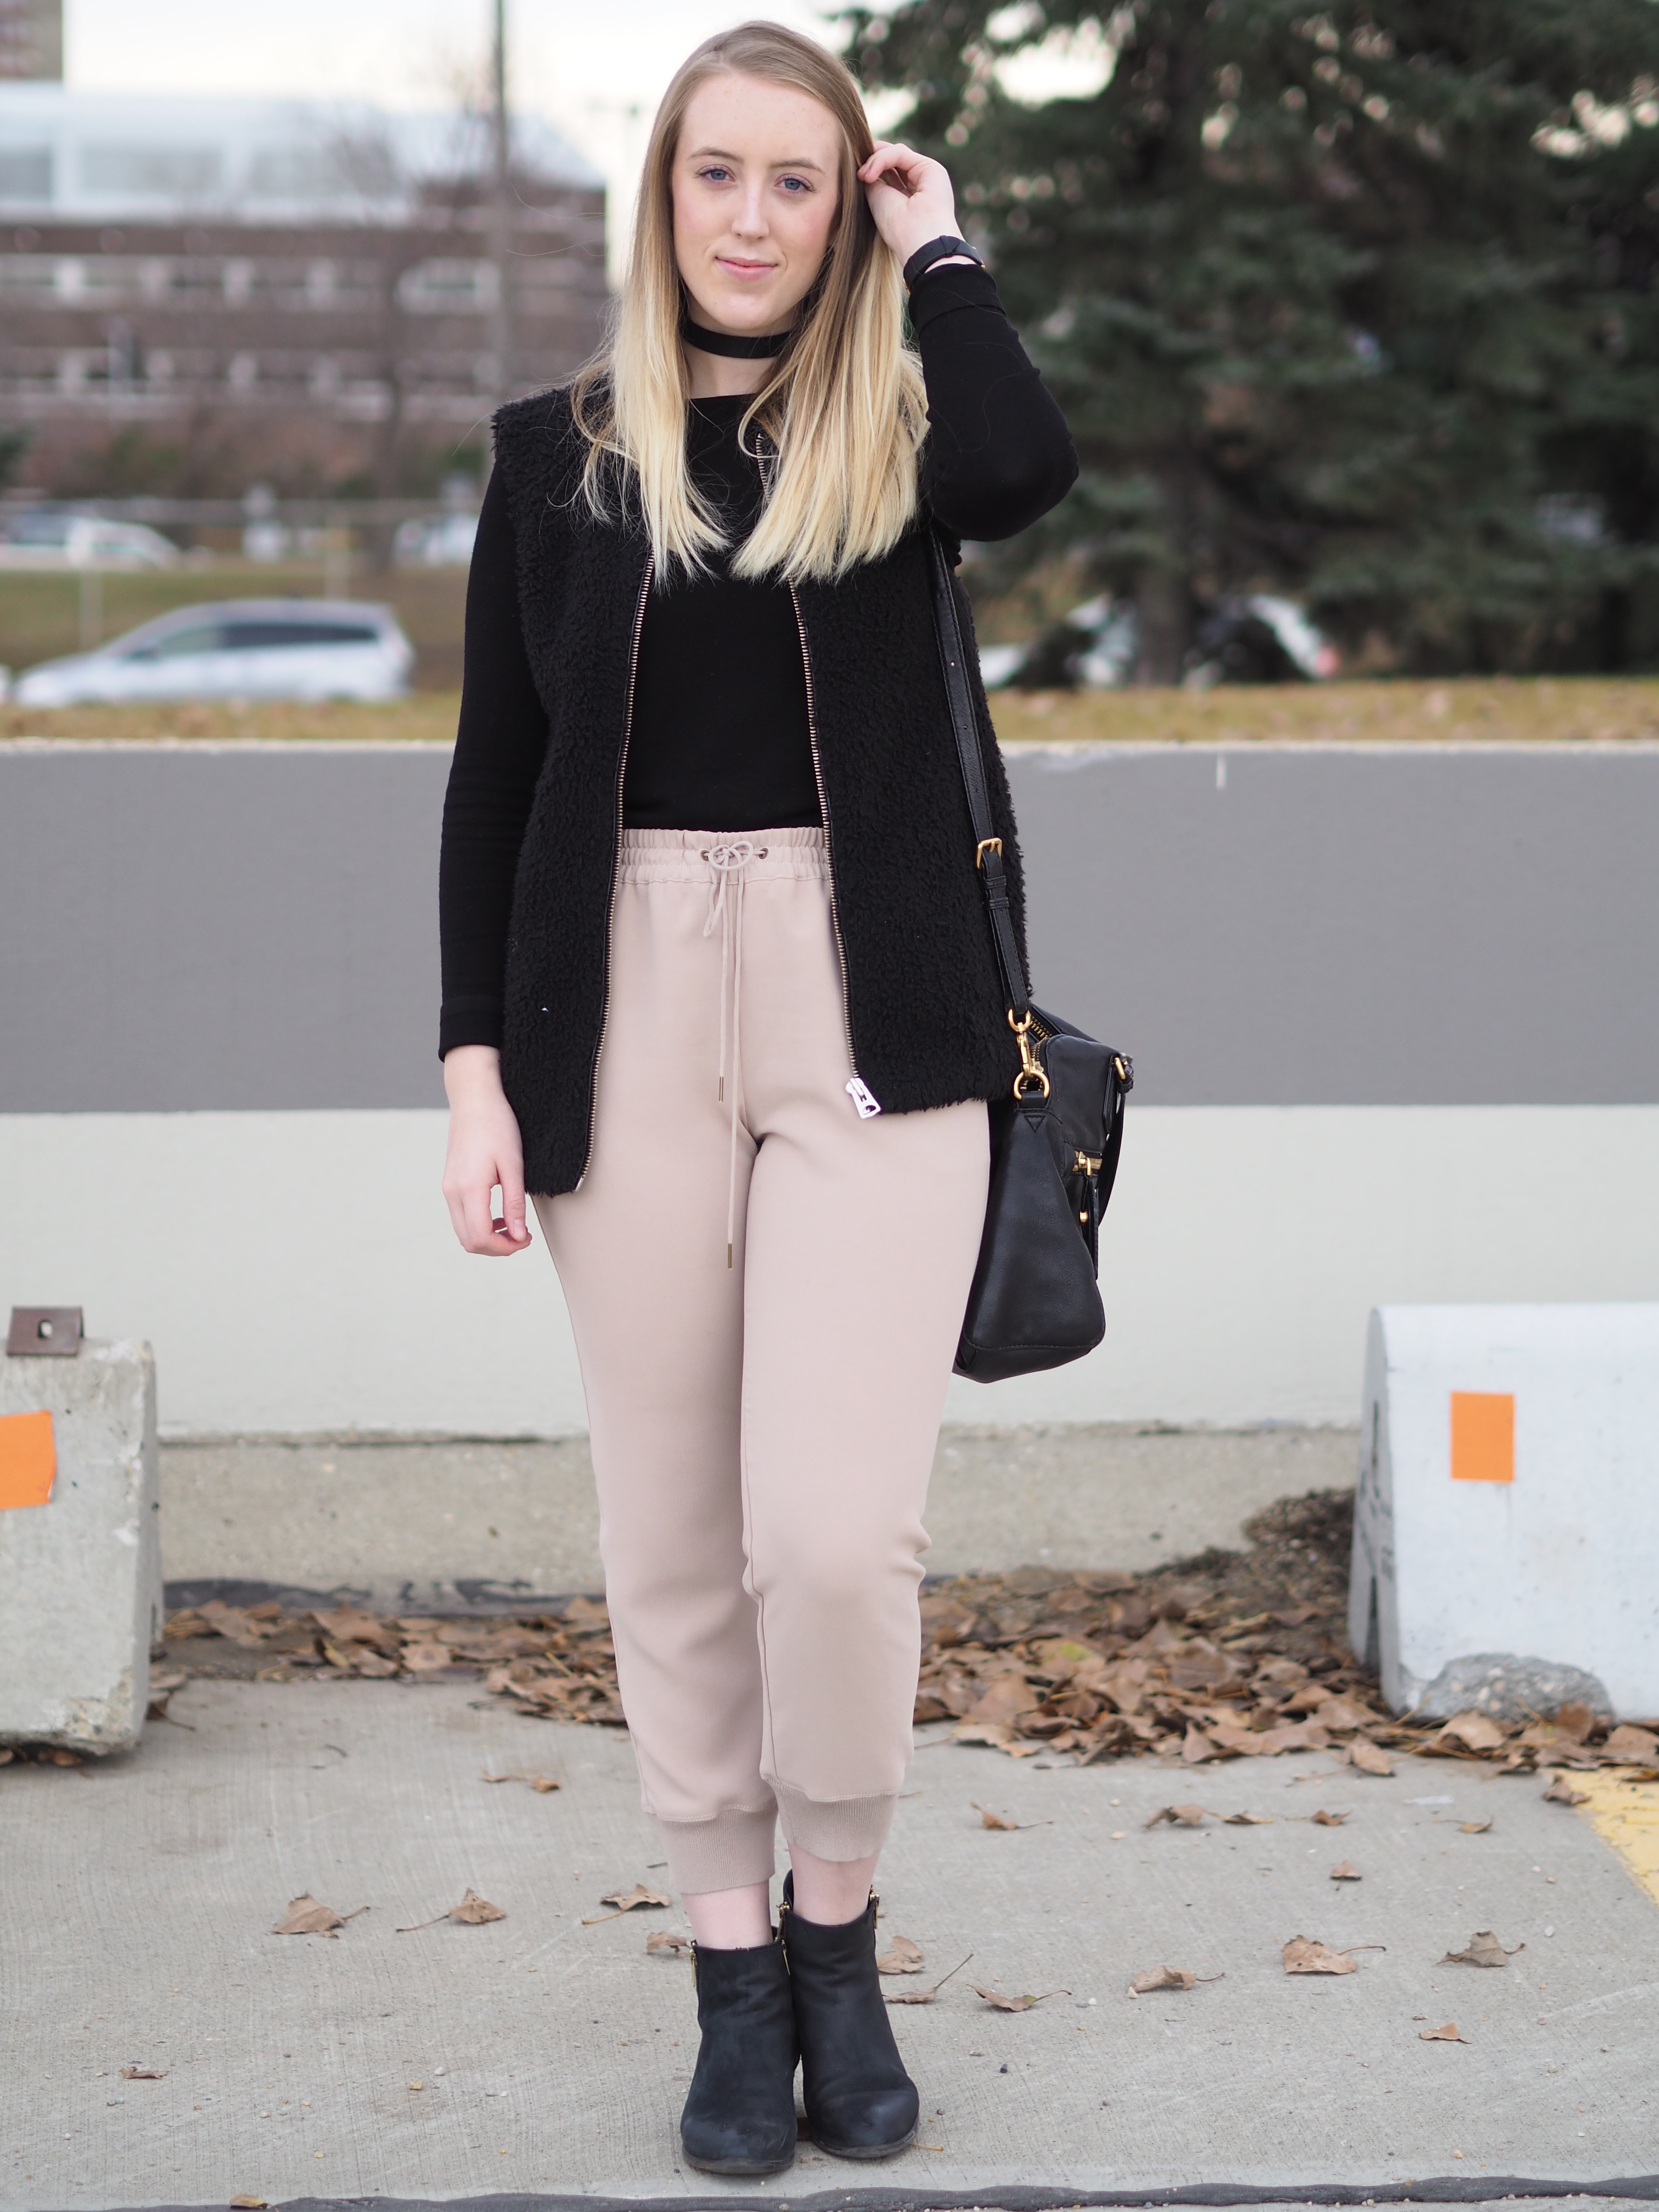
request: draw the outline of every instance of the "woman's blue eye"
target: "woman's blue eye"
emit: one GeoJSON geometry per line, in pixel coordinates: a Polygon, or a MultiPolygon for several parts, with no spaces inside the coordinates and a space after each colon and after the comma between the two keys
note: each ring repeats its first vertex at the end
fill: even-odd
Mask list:
{"type": "Polygon", "coordinates": [[[706,180],[720,181],[729,177],[730,172],[723,167],[711,167],[700,172],[699,175],[706,180]]]}
{"type": "Polygon", "coordinates": [[[780,180],[786,189],[793,189],[799,192],[810,191],[811,187],[805,179],[794,177],[789,177],[780,180]]]}

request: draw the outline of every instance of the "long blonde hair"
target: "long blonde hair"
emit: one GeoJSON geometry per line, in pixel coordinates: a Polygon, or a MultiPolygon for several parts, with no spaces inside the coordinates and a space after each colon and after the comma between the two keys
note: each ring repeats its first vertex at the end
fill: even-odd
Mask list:
{"type": "Polygon", "coordinates": [[[927,428],[921,362],[904,346],[902,278],[878,232],[856,171],[875,144],[856,82],[838,58],[782,25],[754,21],[706,40],[676,73],[656,115],[640,186],[629,264],[608,338],[572,383],[573,416],[590,443],[581,487],[592,513],[608,520],[618,497],[637,499],[659,575],[676,564],[696,573],[728,542],[717,517],[698,495],[685,463],[690,376],[679,331],[684,301],[673,242],[672,168],[690,99],[713,76],[737,73],[802,91],[828,108],[841,127],[838,210],[823,262],[787,343],[742,418],[739,438],[762,458],[767,493],[758,520],[731,562],[735,575],[833,579],[890,550],[911,522],[917,507],[918,451],[927,428]]]}

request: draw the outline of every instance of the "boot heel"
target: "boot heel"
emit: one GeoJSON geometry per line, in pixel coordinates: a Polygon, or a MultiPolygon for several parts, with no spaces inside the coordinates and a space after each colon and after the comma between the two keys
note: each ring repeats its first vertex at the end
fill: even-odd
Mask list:
{"type": "Polygon", "coordinates": [[[805,2107],[816,2145],[831,2155],[871,2160],[892,2156],[915,2141],[919,2122],[919,2095],[899,2057],[875,1961],[876,1899],[872,1895],[864,1914],[851,1923],[832,1927],[804,1921],[793,1908],[793,1875],[786,1877],[780,1930],[787,1963],[802,2067],[805,2107]]]}
{"type": "Polygon", "coordinates": [[[784,2171],[794,2159],[797,2135],[793,2087],[797,2046],[787,1965],[777,1936],[767,1945],[734,1951],[694,1947],[693,1957],[702,2041],[679,2127],[686,2162],[702,2171],[729,2176],[761,2176],[784,2171]]]}

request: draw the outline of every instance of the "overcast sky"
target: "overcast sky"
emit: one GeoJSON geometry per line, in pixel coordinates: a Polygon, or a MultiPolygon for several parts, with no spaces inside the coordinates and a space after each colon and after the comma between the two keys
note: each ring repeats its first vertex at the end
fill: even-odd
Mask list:
{"type": "MultiPolygon", "coordinates": [[[[243,0],[66,0],[66,79],[76,88],[111,91],[225,92],[367,99],[397,106],[448,106],[459,76],[477,76],[488,51],[491,0],[287,0],[256,7],[243,0]]],[[[715,30],[761,14],[823,35],[825,16],[807,0],[507,0],[514,98],[562,128],[605,173],[611,186],[613,235],[625,220],[651,112],[674,69],[695,44],[715,30]]]]}

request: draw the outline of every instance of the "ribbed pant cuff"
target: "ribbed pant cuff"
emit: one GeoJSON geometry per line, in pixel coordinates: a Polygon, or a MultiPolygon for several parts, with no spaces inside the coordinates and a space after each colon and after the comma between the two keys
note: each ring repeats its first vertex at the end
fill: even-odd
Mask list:
{"type": "Polygon", "coordinates": [[[769,1804],[763,1808],[730,1808],[705,1822],[657,1821],[665,1848],[672,1885],[682,1896],[744,1887],[769,1881],[775,1870],[775,1808],[769,1804]]]}
{"type": "Polygon", "coordinates": [[[773,1782],[787,1843],[830,1862],[846,1862],[878,1855],[887,1839],[896,1802],[896,1795],[823,1801],[812,1799],[786,1784],[773,1782]]]}

